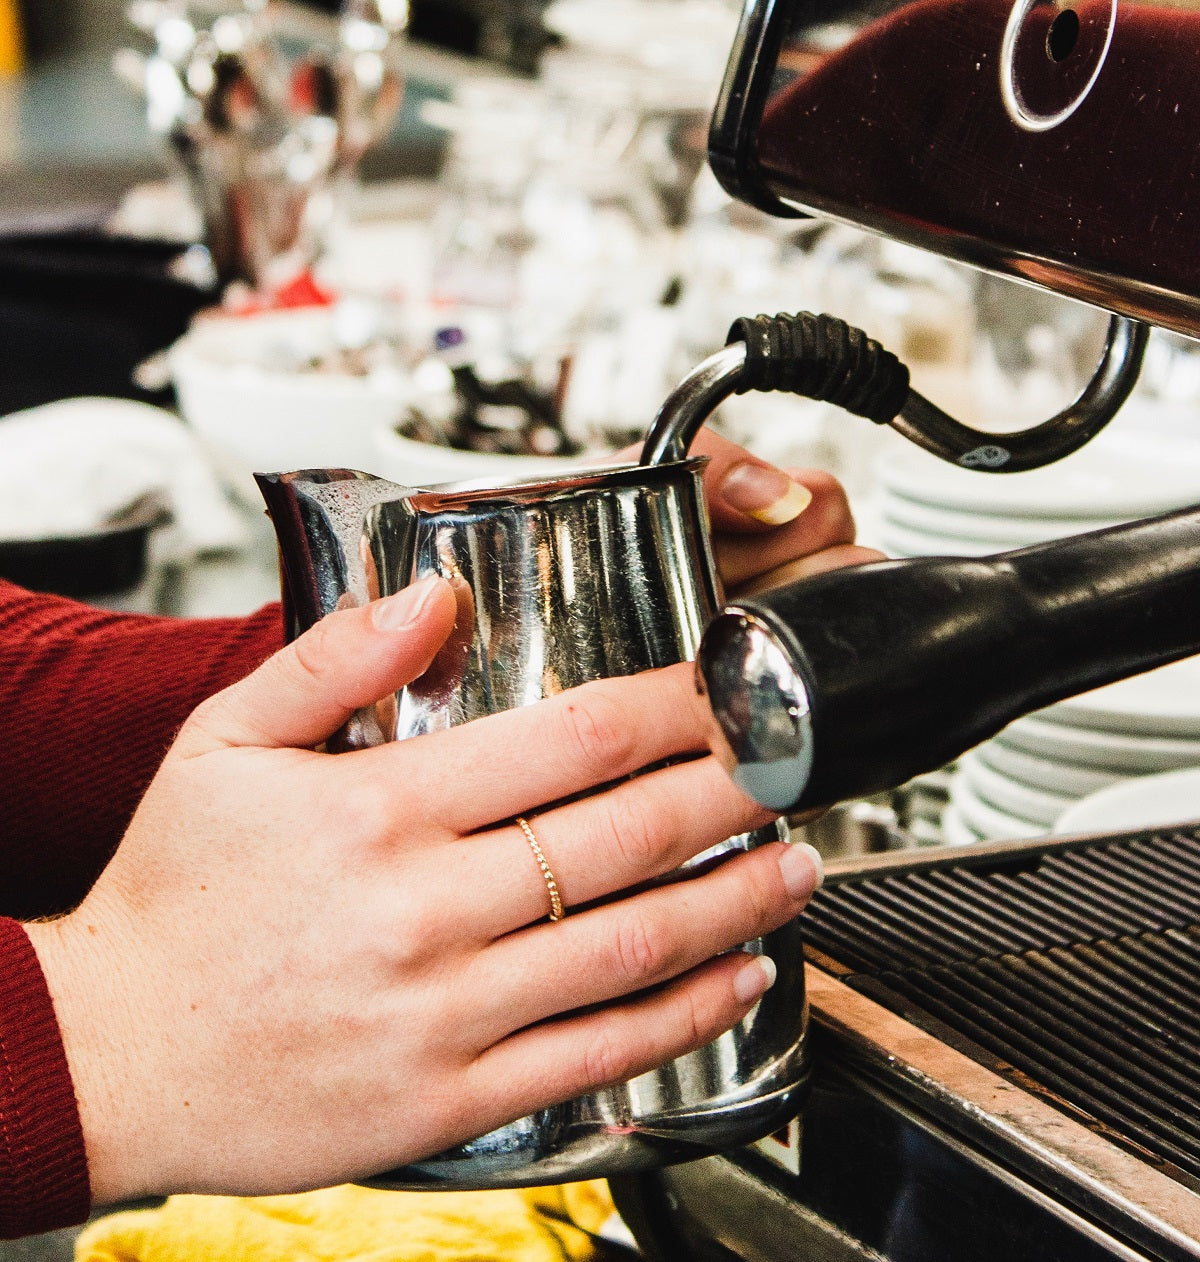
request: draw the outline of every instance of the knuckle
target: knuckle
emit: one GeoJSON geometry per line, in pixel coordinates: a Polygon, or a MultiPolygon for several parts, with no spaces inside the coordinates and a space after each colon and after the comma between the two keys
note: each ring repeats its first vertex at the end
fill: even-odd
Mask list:
{"type": "Polygon", "coordinates": [[[633,915],[621,924],[613,940],[612,951],[612,966],[629,989],[638,989],[664,975],[664,970],[669,971],[671,953],[664,934],[650,925],[641,915],[633,915]]]}
{"type": "Polygon", "coordinates": [[[394,789],[377,776],[358,775],[340,786],[336,811],[337,825],[342,835],[361,843],[368,843],[386,839],[391,832],[395,794],[394,789]]]}
{"type": "Polygon", "coordinates": [[[633,1062],[628,1050],[618,1045],[612,1032],[607,1030],[600,1030],[589,1041],[583,1053],[583,1075],[589,1091],[596,1090],[620,1082],[629,1076],[633,1062]]]}
{"type": "Polygon", "coordinates": [[[561,709],[561,722],[567,747],[587,769],[624,762],[632,750],[633,736],[624,711],[613,697],[600,688],[583,688],[571,697],[561,709]]]}
{"type": "MultiPolygon", "coordinates": [[[[774,876],[765,871],[763,864],[748,865],[753,868],[744,884],[741,894],[742,903],[749,921],[756,931],[762,931],[775,925],[787,911],[786,893],[776,871],[774,876]]],[[[771,865],[777,869],[777,864],[771,865]]]]}
{"type": "Polygon", "coordinates": [[[701,1010],[697,997],[690,991],[685,991],[681,998],[681,1005],[678,1017],[678,1038],[682,1046],[680,1054],[697,1049],[710,1041],[712,1037],[711,1022],[705,1019],[705,1015],[701,1010]]]}
{"type": "MultiPolygon", "coordinates": [[[[326,677],[329,663],[333,658],[331,639],[333,635],[333,625],[327,617],[317,621],[308,631],[293,642],[291,656],[297,670],[307,681],[319,682],[326,677]]],[[[284,655],[280,654],[269,660],[268,668],[284,670],[284,655]]]]}
{"type": "Polygon", "coordinates": [[[609,794],[607,798],[603,827],[606,844],[603,849],[612,853],[623,866],[627,879],[640,879],[657,874],[661,866],[657,824],[646,805],[628,795],[609,794]]]}

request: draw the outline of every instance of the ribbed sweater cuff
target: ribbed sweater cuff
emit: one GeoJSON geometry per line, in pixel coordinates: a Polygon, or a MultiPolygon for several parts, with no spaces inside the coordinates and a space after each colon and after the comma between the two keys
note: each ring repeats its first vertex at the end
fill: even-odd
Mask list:
{"type": "Polygon", "coordinates": [[[39,1233],[85,1221],[90,1207],[90,1191],[83,1135],[72,1083],[53,1004],[35,952],[22,926],[14,921],[0,918],[0,1239],[39,1233]]]}

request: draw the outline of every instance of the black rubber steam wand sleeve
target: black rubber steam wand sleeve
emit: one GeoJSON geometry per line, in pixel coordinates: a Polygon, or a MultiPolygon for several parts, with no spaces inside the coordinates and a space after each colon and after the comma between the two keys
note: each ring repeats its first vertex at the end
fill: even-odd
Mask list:
{"type": "Polygon", "coordinates": [[[984,558],[922,558],[882,562],[826,573],[737,604],[773,627],[808,690],[814,755],[811,773],[796,810],[886,790],[952,761],[1014,719],[1067,697],[1193,654],[1200,648],[1200,507],[1147,520],[984,558]]]}

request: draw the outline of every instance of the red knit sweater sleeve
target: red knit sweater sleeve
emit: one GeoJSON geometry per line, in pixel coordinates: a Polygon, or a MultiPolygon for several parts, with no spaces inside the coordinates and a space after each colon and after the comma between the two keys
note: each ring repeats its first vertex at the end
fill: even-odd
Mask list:
{"type": "MultiPolygon", "coordinates": [[[[0,581],[0,916],[28,919],[69,909],[81,900],[113,853],[140,798],[184,718],[199,701],[249,672],[283,642],[279,608],[273,605],[247,618],[190,620],[111,614],[53,597],[35,595],[0,581]]],[[[14,919],[0,920],[0,1239],[80,1222],[88,1213],[89,1191],[83,1137],[51,999],[28,937],[14,919]]]]}

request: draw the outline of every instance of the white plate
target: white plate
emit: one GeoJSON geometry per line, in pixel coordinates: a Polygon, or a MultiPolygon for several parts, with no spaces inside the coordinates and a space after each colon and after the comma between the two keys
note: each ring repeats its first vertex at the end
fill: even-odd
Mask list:
{"type": "Polygon", "coordinates": [[[1200,657],[1192,657],[1055,704],[1049,711],[1057,722],[1107,731],[1154,736],[1200,736],[1200,657]]]}
{"type": "Polygon", "coordinates": [[[960,774],[967,789],[988,803],[1003,811],[1048,827],[1076,800],[1072,797],[1031,787],[991,769],[975,755],[967,754],[959,762],[960,774]]]}
{"type": "Polygon", "coordinates": [[[1031,753],[1106,770],[1143,775],[1200,766],[1200,740],[1183,737],[1159,737],[1103,732],[1059,724],[1041,717],[1021,718],[1009,725],[997,739],[1031,753]]]}
{"type": "Polygon", "coordinates": [[[1200,768],[1137,778],[1102,790],[1076,803],[1065,811],[1057,820],[1054,832],[1067,835],[1149,828],[1200,820],[1200,768]]]}
{"type": "Polygon", "coordinates": [[[943,814],[941,821],[941,828],[943,839],[947,844],[958,845],[974,844],[982,840],[981,835],[975,832],[963,819],[955,807],[949,805],[943,814]]]}
{"type": "Polygon", "coordinates": [[[936,507],[894,495],[884,497],[881,516],[885,522],[912,530],[955,538],[994,541],[999,547],[1016,548],[1118,524],[1114,519],[1105,517],[1089,520],[1080,518],[1003,516],[981,510],[976,512],[936,507]]]}
{"type": "Polygon", "coordinates": [[[1127,774],[1078,765],[1038,755],[1003,743],[1000,738],[983,743],[973,751],[979,762],[1007,778],[1041,790],[1057,794],[1074,801],[1114,784],[1123,782],[1129,778],[1127,774]]]}
{"type": "Polygon", "coordinates": [[[989,804],[960,782],[951,792],[950,803],[966,823],[985,840],[1013,840],[1045,835],[1049,831],[1048,827],[1001,810],[989,804]]]}
{"type": "Polygon", "coordinates": [[[990,555],[1003,550],[993,542],[979,540],[951,539],[926,532],[917,531],[885,521],[880,525],[879,544],[883,551],[896,557],[941,556],[979,556],[990,555]]]}
{"type": "Polygon", "coordinates": [[[1113,427],[1072,456],[1047,468],[1013,474],[982,473],[953,466],[916,447],[890,448],[876,466],[877,478],[891,493],[926,504],[970,512],[991,511],[1002,515],[1131,519],[1195,503],[1200,497],[1200,444],[1173,441],[1156,434],[1151,441],[1145,433],[1120,434],[1118,418],[1113,427]]]}

